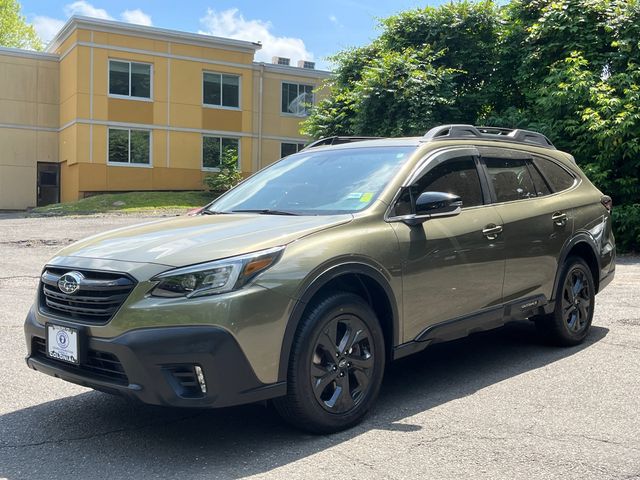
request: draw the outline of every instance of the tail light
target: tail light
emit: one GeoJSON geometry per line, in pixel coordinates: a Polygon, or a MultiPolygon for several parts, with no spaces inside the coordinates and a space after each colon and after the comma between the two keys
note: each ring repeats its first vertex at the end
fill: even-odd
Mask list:
{"type": "Polygon", "coordinates": [[[611,212],[612,208],[612,201],[611,197],[607,196],[608,195],[603,195],[601,199],[601,201],[602,205],[606,208],[608,212],[611,212]]]}

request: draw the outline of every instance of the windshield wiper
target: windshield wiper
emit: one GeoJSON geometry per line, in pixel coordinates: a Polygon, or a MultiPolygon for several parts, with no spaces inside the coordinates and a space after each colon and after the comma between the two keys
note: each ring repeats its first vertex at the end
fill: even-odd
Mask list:
{"type": "Polygon", "coordinates": [[[238,210],[232,210],[231,213],[256,213],[264,215],[286,215],[297,216],[298,214],[292,212],[280,210],[270,209],[240,209],[238,210]]]}
{"type": "Polygon", "coordinates": [[[204,215],[216,215],[227,214],[230,212],[216,211],[210,210],[204,209],[206,210],[202,210],[200,213],[204,215]]]}

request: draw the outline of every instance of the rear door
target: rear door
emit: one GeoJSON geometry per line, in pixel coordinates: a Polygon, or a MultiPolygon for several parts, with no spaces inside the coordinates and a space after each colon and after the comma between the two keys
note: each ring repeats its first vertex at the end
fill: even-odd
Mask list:
{"type": "Polygon", "coordinates": [[[558,266],[559,255],[565,242],[571,237],[573,229],[573,210],[568,207],[566,200],[561,193],[555,193],[547,180],[541,174],[533,155],[529,153],[505,148],[479,147],[481,157],[492,192],[495,208],[501,219],[506,250],[506,261],[503,296],[504,302],[536,296],[542,294],[548,299],[552,296],[553,284],[558,266]]]}
{"type": "MultiPolygon", "coordinates": [[[[432,218],[420,225],[409,226],[399,220],[391,222],[399,241],[403,263],[403,341],[411,341],[428,327],[456,318],[465,316],[501,303],[505,260],[504,242],[499,232],[500,218],[490,201],[488,189],[480,173],[478,151],[474,148],[458,148],[439,153],[407,180],[407,185],[411,185],[414,200],[423,191],[438,191],[456,194],[462,198],[463,205],[462,212],[457,216],[442,218],[432,218]]],[[[404,188],[391,213],[391,217],[405,215],[411,212],[410,198],[405,194],[409,191],[404,188]]]]}

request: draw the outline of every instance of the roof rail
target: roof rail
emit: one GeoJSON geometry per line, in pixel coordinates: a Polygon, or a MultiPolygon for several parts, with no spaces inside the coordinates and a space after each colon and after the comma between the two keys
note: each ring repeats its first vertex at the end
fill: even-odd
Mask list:
{"type": "Polygon", "coordinates": [[[325,137],[315,141],[306,146],[301,150],[305,150],[316,147],[349,143],[367,140],[378,139],[383,138],[381,137],[352,136],[332,136],[330,137],[325,137]]]}
{"type": "Polygon", "coordinates": [[[525,143],[555,149],[555,147],[549,139],[544,135],[540,133],[528,130],[486,126],[477,126],[462,124],[451,124],[431,128],[424,136],[424,141],[455,139],[465,139],[472,138],[502,141],[516,143],[525,143]]]}

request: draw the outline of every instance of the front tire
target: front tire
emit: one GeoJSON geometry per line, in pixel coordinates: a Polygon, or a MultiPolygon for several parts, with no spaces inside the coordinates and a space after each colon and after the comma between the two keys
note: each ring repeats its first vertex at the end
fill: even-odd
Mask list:
{"type": "Polygon", "coordinates": [[[536,318],[536,325],[541,333],[554,343],[563,346],[573,346],[582,343],[588,334],[590,329],[594,312],[595,298],[595,286],[592,274],[590,269],[584,260],[578,257],[571,257],[564,263],[556,296],[556,302],[554,310],[551,314],[536,318]]]}
{"type": "Polygon", "coordinates": [[[315,433],[331,433],[350,428],[361,421],[374,403],[380,388],[385,368],[385,347],[382,329],[374,311],[361,297],[348,293],[333,293],[312,304],[303,318],[293,343],[289,365],[286,396],[274,400],[275,408],[286,421],[299,428],[315,433]]]}

